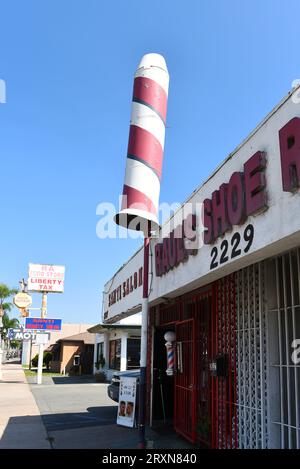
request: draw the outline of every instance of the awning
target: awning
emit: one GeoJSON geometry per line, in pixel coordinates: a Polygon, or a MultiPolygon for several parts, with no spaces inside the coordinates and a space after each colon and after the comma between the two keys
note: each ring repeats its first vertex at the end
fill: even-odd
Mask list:
{"type": "Polygon", "coordinates": [[[136,330],[140,330],[142,326],[138,325],[134,325],[118,324],[98,324],[86,330],[91,333],[101,333],[106,332],[112,330],[120,330],[124,331],[129,330],[127,331],[136,330]]]}

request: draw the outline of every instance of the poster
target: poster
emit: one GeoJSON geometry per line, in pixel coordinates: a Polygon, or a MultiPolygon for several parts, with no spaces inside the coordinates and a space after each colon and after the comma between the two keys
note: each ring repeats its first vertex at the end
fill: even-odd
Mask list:
{"type": "Polygon", "coordinates": [[[136,378],[128,377],[120,377],[119,400],[117,419],[117,424],[122,425],[128,427],[134,427],[135,414],[136,398],[137,380],[136,378]]]}

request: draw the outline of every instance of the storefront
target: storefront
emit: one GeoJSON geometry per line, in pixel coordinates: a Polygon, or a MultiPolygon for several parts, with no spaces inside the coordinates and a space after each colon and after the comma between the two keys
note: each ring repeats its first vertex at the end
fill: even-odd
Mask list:
{"type": "Polygon", "coordinates": [[[218,448],[299,448],[299,432],[300,366],[292,362],[293,340],[300,337],[300,309],[299,305],[300,265],[300,249],[296,248],[279,256],[252,265],[227,276],[203,288],[176,298],[174,302],[159,305],[151,309],[149,336],[149,392],[152,402],[151,421],[163,419],[163,413],[157,373],[166,366],[166,360],[162,360],[164,349],[164,333],[171,330],[176,333],[177,370],[174,376],[164,375],[163,387],[166,401],[173,404],[167,408],[167,418],[173,418],[174,429],[192,442],[198,442],[204,446],[218,448]],[[217,363],[217,370],[210,369],[213,363],[217,363]]]}
{"type": "MultiPolygon", "coordinates": [[[[150,259],[150,279],[148,331],[148,418],[151,425],[158,421],[171,421],[176,432],[193,442],[209,448],[300,448],[300,154],[300,105],[290,93],[221,165],[213,174],[163,226],[158,237],[151,240],[150,259]],[[174,350],[174,375],[167,375],[165,332],[175,332],[174,350]]],[[[130,315],[141,300],[141,290],[128,288],[129,294],[122,296],[111,306],[108,293],[104,298],[104,310],[109,321],[130,315]]],[[[131,278],[142,264],[141,249],[114,277],[114,283],[122,283],[121,279],[131,278]]]]}
{"type": "Polygon", "coordinates": [[[94,373],[100,371],[105,372],[106,380],[110,381],[115,371],[122,371],[131,370],[139,368],[140,354],[140,336],[141,334],[140,317],[132,320],[132,324],[99,324],[94,326],[89,329],[89,333],[94,333],[95,337],[94,362],[94,373]]]}

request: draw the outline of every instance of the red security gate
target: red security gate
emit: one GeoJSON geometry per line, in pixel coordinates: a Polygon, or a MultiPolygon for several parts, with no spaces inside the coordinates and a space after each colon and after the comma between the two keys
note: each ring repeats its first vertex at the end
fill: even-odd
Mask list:
{"type": "Polygon", "coordinates": [[[174,378],[174,426],[176,431],[193,443],[199,442],[202,446],[216,448],[234,448],[238,446],[237,411],[237,394],[236,349],[236,298],[235,275],[231,275],[220,280],[210,287],[203,290],[192,292],[176,299],[175,303],[171,305],[161,305],[158,310],[157,326],[174,325],[176,332],[176,372],[174,378]],[[211,371],[211,365],[220,356],[225,365],[225,373],[219,376],[211,371]]]}
{"type": "Polygon", "coordinates": [[[195,370],[195,334],[194,319],[184,321],[176,323],[177,358],[177,372],[175,378],[175,415],[174,422],[175,430],[192,442],[196,441],[195,421],[196,417],[196,393],[195,370]]]}
{"type": "Polygon", "coordinates": [[[176,322],[177,360],[177,368],[175,378],[175,413],[174,424],[176,431],[184,436],[193,443],[199,441],[207,447],[211,447],[211,378],[209,368],[211,356],[212,298],[212,289],[205,291],[183,296],[179,308],[181,322],[176,322]]]}

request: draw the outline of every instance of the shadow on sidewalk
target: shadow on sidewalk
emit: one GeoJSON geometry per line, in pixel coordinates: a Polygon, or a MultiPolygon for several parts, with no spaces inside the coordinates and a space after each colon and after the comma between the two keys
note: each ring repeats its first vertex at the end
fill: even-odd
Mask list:
{"type": "MultiPolygon", "coordinates": [[[[94,375],[71,376],[55,375],[48,374],[44,373],[42,377],[43,384],[53,384],[57,385],[74,384],[91,384],[96,382],[94,375]]],[[[27,382],[31,385],[36,384],[37,376],[36,374],[34,375],[26,375],[27,382]]]]}
{"type": "Polygon", "coordinates": [[[137,430],[118,426],[116,424],[116,406],[89,407],[86,412],[79,412],[48,414],[37,416],[29,416],[11,417],[7,424],[0,441],[0,449],[38,449],[49,448],[50,443],[52,448],[56,449],[95,449],[118,448],[136,448],[138,439],[137,436],[137,430]],[[44,439],[41,430],[41,422],[40,417],[46,430],[44,439]]]}
{"type": "Polygon", "coordinates": [[[58,376],[52,377],[54,384],[85,384],[96,383],[96,381],[94,375],[83,375],[79,376],[58,376]]]}
{"type": "MultiPolygon", "coordinates": [[[[10,418],[0,441],[0,448],[26,448],[30,449],[35,448],[48,448],[51,443],[51,447],[55,449],[136,449],[138,446],[138,432],[137,428],[127,428],[116,424],[116,406],[99,406],[86,408],[86,412],[57,413],[41,415],[46,431],[46,436],[43,440],[39,423],[40,416],[30,416],[14,417],[10,418]]],[[[152,448],[175,449],[183,449],[193,447],[184,440],[176,435],[174,432],[168,431],[164,434],[160,434],[148,428],[146,430],[146,437],[149,443],[152,448]]]]}
{"type": "Polygon", "coordinates": [[[22,416],[10,417],[4,430],[0,442],[0,450],[5,449],[50,449],[49,441],[45,430],[39,415],[35,416],[22,416]]]}

